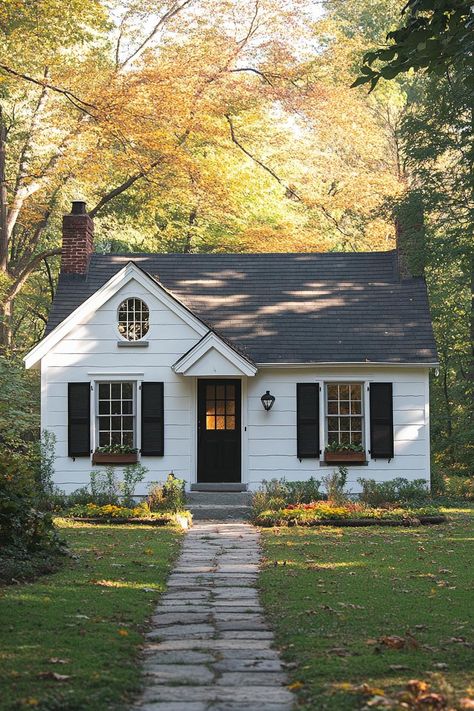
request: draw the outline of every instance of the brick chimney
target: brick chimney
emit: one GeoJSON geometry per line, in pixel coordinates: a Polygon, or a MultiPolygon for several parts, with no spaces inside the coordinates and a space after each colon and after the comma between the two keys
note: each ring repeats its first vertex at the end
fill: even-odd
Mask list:
{"type": "Polygon", "coordinates": [[[61,273],[84,275],[87,273],[90,258],[93,252],[93,234],[94,228],[93,221],[86,211],[86,203],[82,201],[73,201],[71,213],[63,216],[62,229],[62,245],[61,268],[61,273]]]}

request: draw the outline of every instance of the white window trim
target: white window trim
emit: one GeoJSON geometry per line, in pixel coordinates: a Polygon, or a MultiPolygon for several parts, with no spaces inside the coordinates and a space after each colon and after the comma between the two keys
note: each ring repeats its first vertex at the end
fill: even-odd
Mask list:
{"type": "Polygon", "coordinates": [[[122,300],[117,307],[116,318],[116,327],[119,339],[125,343],[129,344],[132,343],[142,343],[148,340],[149,335],[151,326],[150,319],[150,309],[148,305],[145,301],[141,296],[129,296],[122,300]],[[120,331],[120,310],[123,304],[133,299],[135,301],[140,301],[146,308],[148,312],[148,328],[145,334],[141,338],[137,339],[130,339],[123,335],[120,331]]]}
{"type": "Polygon", "coordinates": [[[360,378],[336,377],[332,377],[327,379],[318,381],[320,392],[319,404],[320,426],[320,454],[319,458],[320,462],[324,462],[324,452],[327,445],[327,411],[326,386],[329,384],[356,383],[361,384],[362,388],[363,432],[363,443],[364,449],[367,455],[367,460],[370,460],[370,414],[369,391],[369,381],[358,379],[360,378]]]}
{"type": "Polygon", "coordinates": [[[132,382],[134,387],[135,405],[135,434],[136,446],[139,460],[141,456],[141,410],[143,374],[131,373],[124,372],[111,374],[105,373],[97,374],[97,377],[90,381],[91,391],[92,395],[90,399],[90,420],[91,462],[94,453],[98,445],[98,426],[96,421],[98,417],[98,384],[101,382],[132,382]]]}

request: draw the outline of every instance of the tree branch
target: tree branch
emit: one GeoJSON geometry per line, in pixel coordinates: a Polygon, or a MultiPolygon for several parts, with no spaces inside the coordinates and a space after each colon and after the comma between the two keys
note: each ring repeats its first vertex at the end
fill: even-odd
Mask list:
{"type": "Polygon", "coordinates": [[[118,186],[104,195],[89,213],[90,217],[93,218],[105,205],[116,197],[124,192],[135,183],[135,182],[144,177],[148,174],[161,162],[161,158],[151,163],[149,167],[138,172],[131,176],[118,186]]]}
{"type": "MultiPolygon", "coordinates": [[[[285,193],[287,197],[291,197],[302,203],[305,202],[301,196],[292,188],[283,181],[272,169],[257,158],[240,143],[236,136],[233,123],[230,115],[226,114],[225,117],[229,125],[231,138],[232,142],[247,156],[275,179],[281,186],[285,188],[285,193]]],[[[318,203],[316,206],[341,234],[348,238],[352,236],[341,228],[338,222],[324,206],[318,203]]]]}
{"type": "Polygon", "coordinates": [[[59,247],[58,249],[50,250],[35,255],[6,292],[2,300],[2,303],[7,303],[12,301],[20,291],[31,274],[44,259],[53,256],[57,256],[61,254],[61,250],[59,247]]]}
{"type": "Polygon", "coordinates": [[[157,34],[164,24],[171,19],[194,0],[185,0],[180,4],[174,1],[171,7],[158,21],[151,31],[132,54],[120,64],[119,69],[123,70],[132,62],[141,56],[146,49],[148,45],[157,34]]]}
{"type": "Polygon", "coordinates": [[[72,92],[52,84],[45,80],[39,80],[15,70],[4,64],[0,63],[0,69],[16,77],[28,82],[32,83],[45,89],[49,89],[54,92],[58,93],[62,95],[79,110],[93,117],[93,114],[87,109],[97,109],[96,106],[83,100],[72,92]]]}

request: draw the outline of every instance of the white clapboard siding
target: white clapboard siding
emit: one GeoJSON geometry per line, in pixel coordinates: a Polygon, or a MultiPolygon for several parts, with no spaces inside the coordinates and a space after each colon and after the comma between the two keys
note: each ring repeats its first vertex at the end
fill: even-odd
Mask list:
{"type": "MultiPolygon", "coordinates": [[[[164,480],[170,470],[190,484],[196,481],[197,454],[196,435],[196,378],[175,374],[171,366],[201,339],[201,334],[139,284],[129,283],[95,312],[85,317],[54,346],[42,360],[42,427],[52,431],[56,438],[55,482],[68,492],[88,484],[92,465],[89,456],[72,459],[67,456],[67,394],[69,382],[91,382],[109,378],[164,382],[165,453],[163,457],[143,457],[142,462],[148,469],[145,483],[141,484],[136,493],[145,494],[149,482],[164,480]],[[143,298],[150,310],[150,329],[146,337],[147,348],[118,348],[117,311],[120,304],[127,297],[143,298]]],[[[429,436],[428,369],[403,367],[378,367],[368,364],[359,366],[297,368],[260,367],[256,376],[242,379],[242,478],[253,490],[265,479],[285,477],[290,480],[308,479],[311,475],[320,479],[334,469],[315,459],[298,460],[296,453],[296,383],[334,380],[363,382],[378,381],[393,382],[394,425],[394,456],[392,460],[370,460],[366,466],[349,467],[349,486],[357,492],[359,477],[385,481],[400,476],[412,479],[429,479],[429,436]],[[263,410],[261,396],[268,389],[277,399],[270,413],[263,410]]]]}

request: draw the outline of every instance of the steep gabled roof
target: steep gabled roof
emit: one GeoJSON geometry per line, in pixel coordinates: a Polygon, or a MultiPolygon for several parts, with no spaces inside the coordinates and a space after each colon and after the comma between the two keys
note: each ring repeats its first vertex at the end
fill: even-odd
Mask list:
{"type": "Polygon", "coordinates": [[[196,316],[256,363],[395,363],[434,364],[437,360],[425,283],[421,278],[399,280],[396,253],[392,251],[375,253],[239,254],[93,254],[86,278],[61,274],[47,329],[48,334],[131,260],[166,288],[196,316]]]}

